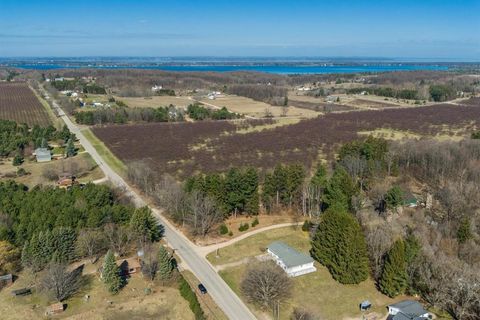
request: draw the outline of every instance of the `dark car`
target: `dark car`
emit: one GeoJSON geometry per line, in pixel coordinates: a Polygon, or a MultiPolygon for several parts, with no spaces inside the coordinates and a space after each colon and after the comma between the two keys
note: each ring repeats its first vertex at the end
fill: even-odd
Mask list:
{"type": "Polygon", "coordinates": [[[207,290],[203,284],[199,284],[198,287],[198,288],[202,294],[206,294],[207,292],[207,290]]]}

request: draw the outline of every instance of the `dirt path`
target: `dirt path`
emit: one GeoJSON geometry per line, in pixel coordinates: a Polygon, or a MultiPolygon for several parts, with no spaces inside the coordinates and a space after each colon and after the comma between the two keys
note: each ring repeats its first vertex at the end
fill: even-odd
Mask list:
{"type": "Polygon", "coordinates": [[[303,224],[303,222],[292,222],[288,223],[285,223],[267,226],[265,227],[250,231],[230,240],[223,242],[211,245],[200,247],[196,250],[203,256],[205,256],[211,252],[231,245],[246,238],[259,233],[270,230],[280,228],[291,226],[299,226],[303,224]]]}

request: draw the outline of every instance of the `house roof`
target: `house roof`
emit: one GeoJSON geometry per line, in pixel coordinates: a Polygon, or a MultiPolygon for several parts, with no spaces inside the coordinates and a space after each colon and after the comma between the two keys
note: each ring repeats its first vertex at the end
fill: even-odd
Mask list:
{"type": "Polygon", "coordinates": [[[303,265],[308,263],[312,263],[314,261],[311,257],[292,248],[286,244],[279,241],[271,243],[268,247],[268,249],[280,258],[280,259],[287,267],[291,267],[303,265]]]}
{"type": "Polygon", "coordinates": [[[0,276],[0,281],[8,280],[12,280],[13,278],[12,274],[8,274],[0,276]]]}
{"type": "Polygon", "coordinates": [[[388,306],[394,308],[399,309],[399,313],[392,318],[395,320],[410,320],[423,319],[419,317],[427,313],[421,304],[416,301],[410,300],[405,300],[388,306]]]}
{"type": "Polygon", "coordinates": [[[37,157],[46,156],[51,156],[50,150],[46,148],[37,148],[35,151],[35,153],[37,157]]]}

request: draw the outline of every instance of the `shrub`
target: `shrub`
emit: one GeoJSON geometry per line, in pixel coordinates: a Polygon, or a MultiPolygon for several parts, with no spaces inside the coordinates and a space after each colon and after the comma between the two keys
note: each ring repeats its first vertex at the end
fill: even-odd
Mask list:
{"type": "Polygon", "coordinates": [[[312,227],[312,223],[308,220],[305,220],[305,221],[302,226],[302,231],[306,231],[304,232],[310,231],[311,227],[312,227]]]}
{"type": "Polygon", "coordinates": [[[239,229],[237,229],[241,232],[245,231],[249,229],[249,224],[247,223],[241,223],[239,229]]]}
{"type": "Polygon", "coordinates": [[[17,154],[17,156],[16,154],[12,162],[12,163],[14,166],[18,166],[22,164],[24,160],[24,159],[21,155],[17,154]]]}
{"type": "Polygon", "coordinates": [[[231,231],[227,234],[231,237],[233,236],[233,232],[231,231]]]}
{"type": "Polygon", "coordinates": [[[195,320],[201,320],[205,319],[205,316],[195,293],[187,282],[182,275],[180,275],[179,280],[179,290],[181,295],[189,304],[190,309],[191,309],[195,316],[195,320]]]}
{"type": "Polygon", "coordinates": [[[228,227],[224,224],[222,224],[219,229],[219,233],[222,235],[228,234],[229,232],[228,227]]]}
{"type": "Polygon", "coordinates": [[[27,171],[26,173],[25,169],[21,168],[20,167],[17,171],[17,176],[19,176],[19,177],[27,175],[27,171]]]}
{"type": "Polygon", "coordinates": [[[252,228],[259,224],[259,221],[257,217],[256,217],[251,224],[252,228]]]}

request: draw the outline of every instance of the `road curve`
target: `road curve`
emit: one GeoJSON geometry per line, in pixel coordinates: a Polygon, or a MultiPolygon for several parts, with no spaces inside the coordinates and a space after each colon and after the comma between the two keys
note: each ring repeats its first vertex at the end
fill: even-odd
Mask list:
{"type": "MultiPolygon", "coordinates": [[[[159,209],[151,208],[160,223],[164,225],[165,229],[165,237],[169,244],[175,251],[175,252],[195,275],[206,287],[209,293],[217,304],[223,311],[229,319],[236,320],[243,320],[256,319],[254,315],[233,291],[223,280],[204,257],[200,254],[196,245],[189,240],[179,231],[164,217],[159,209]]],[[[102,158],[90,142],[83,134],[76,124],[71,121],[57,102],[52,98],[51,103],[58,116],[63,120],[71,132],[75,134],[84,148],[92,157],[104,173],[107,178],[116,186],[123,188],[127,194],[131,197],[136,206],[146,206],[145,201],[129,186],[127,182],[112,169],[102,158]]],[[[47,94],[44,88],[40,86],[40,90],[47,94]]]]}

